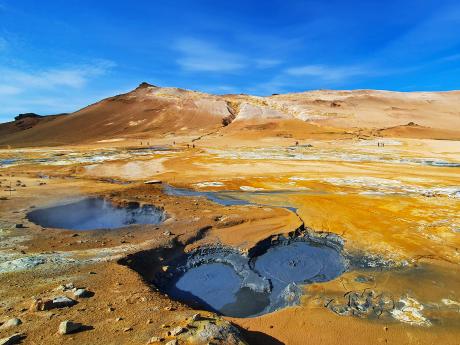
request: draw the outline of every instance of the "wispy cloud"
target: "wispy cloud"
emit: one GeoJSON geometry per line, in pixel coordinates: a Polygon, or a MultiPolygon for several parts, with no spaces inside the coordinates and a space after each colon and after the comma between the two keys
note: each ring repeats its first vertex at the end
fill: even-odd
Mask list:
{"type": "Polygon", "coordinates": [[[281,64],[282,62],[281,60],[273,59],[257,59],[254,61],[257,68],[263,69],[272,68],[277,66],[281,64]]]}
{"type": "Polygon", "coordinates": [[[175,61],[185,70],[191,71],[214,72],[232,72],[243,69],[247,64],[244,57],[238,54],[227,51],[208,42],[196,39],[183,39],[176,42],[175,48],[182,56],[175,61]]]}
{"type": "Polygon", "coordinates": [[[1,74],[0,81],[0,86],[4,87],[27,88],[54,88],[59,86],[75,88],[83,87],[87,82],[91,78],[105,74],[109,70],[115,66],[113,62],[105,60],[98,60],[93,64],[54,68],[38,71],[21,70],[16,68],[4,68],[0,69],[1,74]]]}
{"type": "Polygon", "coordinates": [[[368,75],[372,73],[368,68],[360,66],[340,66],[314,65],[305,65],[301,66],[289,68],[285,71],[287,75],[298,77],[303,77],[307,76],[317,78],[325,81],[336,82],[341,82],[346,80],[357,76],[368,75]]]}
{"type": "Polygon", "coordinates": [[[399,62],[402,58],[412,60],[412,59],[429,58],[433,55],[447,51],[456,47],[460,44],[460,6],[457,2],[452,4],[441,6],[429,16],[407,31],[402,33],[393,40],[384,48],[378,52],[380,56],[387,58],[393,58],[399,62]]]}
{"type": "Polygon", "coordinates": [[[7,96],[11,95],[15,95],[21,93],[21,88],[13,86],[7,85],[0,85],[0,96],[5,95],[7,96]]]}
{"type": "Polygon", "coordinates": [[[436,61],[437,62],[450,62],[460,60],[460,54],[452,54],[454,55],[450,55],[443,57],[436,61]]]}
{"type": "Polygon", "coordinates": [[[90,98],[87,94],[87,85],[99,77],[108,73],[115,65],[113,62],[105,60],[97,60],[89,64],[72,65],[52,68],[36,71],[28,69],[10,68],[0,68],[0,104],[2,104],[2,113],[5,117],[13,115],[19,112],[40,112],[41,109],[47,109],[46,112],[55,112],[70,111],[75,110],[76,105],[81,105],[80,98],[90,98]]]}
{"type": "Polygon", "coordinates": [[[0,95],[11,94],[17,94],[23,91],[30,91],[38,89],[52,89],[58,87],[81,88],[92,78],[105,74],[110,69],[114,66],[114,63],[106,60],[99,60],[91,65],[82,65],[70,67],[55,68],[34,72],[11,68],[4,68],[0,69],[0,95]]]}
{"type": "Polygon", "coordinates": [[[4,37],[0,37],[0,52],[3,51],[5,51],[8,47],[8,42],[4,37]]]}

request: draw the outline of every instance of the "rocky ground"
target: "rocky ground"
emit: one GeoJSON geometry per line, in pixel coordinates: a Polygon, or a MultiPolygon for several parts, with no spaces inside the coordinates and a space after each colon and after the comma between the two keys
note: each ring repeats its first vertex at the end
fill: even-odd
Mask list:
{"type": "Polygon", "coordinates": [[[460,187],[458,142],[414,139],[382,139],[337,138],[294,141],[290,138],[278,137],[252,141],[250,133],[246,138],[248,144],[242,147],[240,137],[230,135],[224,145],[218,133],[193,142],[173,143],[154,149],[100,146],[2,150],[0,154],[0,344],[245,344],[305,344],[306,339],[315,344],[366,344],[458,344],[460,315],[459,231],[460,187]],[[301,236],[339,239],[348,264],[347,271],[332,281],[304,285],[300,303],[265,315],[249,318],[229,318],[193,308],[170,298],[156,286],[154,276],[165,271],[174,259],[196,249],[217,245],[230,247],[250,257],[263,243],[301,236]],[[119,204],[131,202],[153,205],[165,211],[167,219],[159,225],[135,225],[113,230],[77,231],[42,227],[27,220],[27,213],[33,210],[86,197],[100,196],[119,204]],[[166,185],[187,188],[199,193],[187,197],[165,191],[166,185]],[[222,205],[209,199],[216,195],[243,200],[242,204],[222,205]]]}

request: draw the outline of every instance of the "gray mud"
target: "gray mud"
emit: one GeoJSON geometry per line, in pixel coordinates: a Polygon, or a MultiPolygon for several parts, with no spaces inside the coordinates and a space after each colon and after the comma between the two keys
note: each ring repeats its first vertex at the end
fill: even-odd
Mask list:
{"type": "Polygon", "coordinates": [[[119,206],[101,198],[86,198],[78,202],[46,208],[33,210],[27,214],[28,220],[43,227],[77,230],[111,229],[124,227],[135,224],[160,224],[165,218],[165,213],[161,210],[151,205],[144,205],[142,206],[137,203],[131,203],[126,206],[119,206]]]}
{"type": "Polygon", "coordinates": [[[302,293],[301,285],[332,280],[341,275],[347,268],[347,261],[335,244],[328,245],[327,240],[322,243],[313,242],[303,236],[295,239],[283,239],[273,242],[268,248],[252,251],[258,255],[252,256],[247,256],[234,249],[218,246],[201,248],[181,258],[181,262],[177,262],[172,265],[174,269],[166,274],[156,278],[156,285],[173,298],[184,302],[192,306],[207,309],[227,316],[238,317],[250,317],[265,314],[287,306],[298,304],[302,293]]]}

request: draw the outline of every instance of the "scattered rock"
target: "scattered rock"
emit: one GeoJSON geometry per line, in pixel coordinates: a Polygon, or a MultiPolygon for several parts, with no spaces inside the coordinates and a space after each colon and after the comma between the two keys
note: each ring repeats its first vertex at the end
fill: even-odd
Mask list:
{"type": "Polygon", "coordinates": [[[24,339],[24,335],[20,333],[16,333],[8,337],[0,339],[0,345],[11,345],[18,344],[20,340],[24,339]]]}
{"type": "Polygon", "coordinates": [[[20,228],[25,228],[25,226],[21,223],[19,223],[14,226],[19,229],[20,228]]]}
{"type": "Polygon", "coordinates": [[[20,319],[16,318],[12,318],[8,320],[0,326],[0,330],[3,330],[12,328],[17,326],[23,323],[22,322],[20,319]]]}
{"type": "Polygon", "coordinates": [[[76,332],[81,329],[83,325],[80,323],[73,322],[68,320],[67,320],[60,323],[58,331],[59,334],[64,335],[76,332]]]}
{"type": "Polygon", "coordinates": [[[221,318],[206,317],[199,320],[195,321],[193,327],[191,327],[185,332],[180,333],[177,337],[181,342],[193,344],[217,344],[240,345],[247,344],[238,328],[237,328],[225,320],[221,318]]]}
{"type": "Polygon", "coordinates": [[[43,300],[40,298],[38,299],[34,299],[29,309],[31,311],[41,311],[48,310],[52,309],[52,306],[53,304],[51,300],[43,300]]]}
{"type": "Polygon", "coordinates": [[[61,285],[57,288],[56,287],[56,291],[66,291],[70,290],[75,289],[75,287],[73,283],[69,283],[61,285]]]}
{"type": "Polygon", "coordinates": [[[87,290],[84,288],[77,288],[79,289],[75,289],[75,291],[73,293],[76,298],[88,298],[92,296],[94,294],[88,290],[87,290]]]}
{"type": "Polygon", "coordinates": [[[159,337],[155,336],[154,336],[150,338],[148,342],[148,344],[158,343],[164,341],[164,338],[159,337]]]}
{"type": "Polygon", "coordinates": [[[77,302],[65,296],[61,296],[54,298],[52,301],[52,307],[55,308],[59,308],[70,307],[76,304],[77,302]]]}
{"type": "Polygon", "coordinates": [[[195,313],[197,314],[192,315],[191,319],[193,322],[198,321],[202,319],[200,314],[199,313],[195,313]]]}
{"type": "Polygon", "coordinates": [[[163,235],[167,236],[171,236],[171,232],[170,231],[166,231],[162,233],[164,234],[163,235]]]}
{"type": "Polygon", "coordinates": [[[169,341],[164,345],[178,345],[178,341],[177,339],[174,339],[169,341]]]}
{"type": "Polygon", "coordinates": [[[123,329],[123,332],[128,332],[133,330],[133,328],[131,327],[127,327],[123,329]]]}
{"type": "Polygon", "coordinates": [[[180,334],[184,333],[188,331],[186,328],[179,326],[174,328],[168,332],[168,335],[175,336],[179,335],[180,334]]]}
{"type": "Polygon", "coordinates": [[[147,180],[149,181],[145,181],[144,184],[160,184],[163,182],[160,180],[147,180]]]}

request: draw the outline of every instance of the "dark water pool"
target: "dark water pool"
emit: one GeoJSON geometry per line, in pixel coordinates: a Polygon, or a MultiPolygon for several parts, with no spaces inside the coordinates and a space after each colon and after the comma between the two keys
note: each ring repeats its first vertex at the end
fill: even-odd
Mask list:
{"type": "Polygon", "coordinates": [[[32,222],[41,226],[47,227],[77,230],[108,229],[124,227],[129,225],[138,224],[159,224],[165,219],[165,215],[163,211],[151,205],[147,205],[131,204],[126,207],[117,206],[106,200],[99,198],[87,198],[80,201],[68,204],[35,210],[28,213],[27,218],[32,222]]]}
{"type": "MultiPolygon", "coordinates": [[[[281,308],[298,303],[302,292],[301,285],[316,282],[323,282],[331,280],[342,274],[346,269],[346,262],[339,251],[326,245],[321,245],[304,240],[282,242],[271,247],[262,255],[249,259],[242,255],[237,258],[230,259],[226,262],[221,262],[227,260],[217,251],[214,255],[215,262],[210,256],[205,257],[202,263],[183,269],[179,268],[174,277],[168,284],[165,291],[173,298],[187,303],[194,307],[204,308],[227,316],[238,317],[249,317],[268,313],[281,308]],[[246,263],[240,262],[246,259],[246,263]],[[249,280],[244,278],[251,276],[249,280]]],[[[195,256],[194,263],[198,262],[195,256]]]]}

